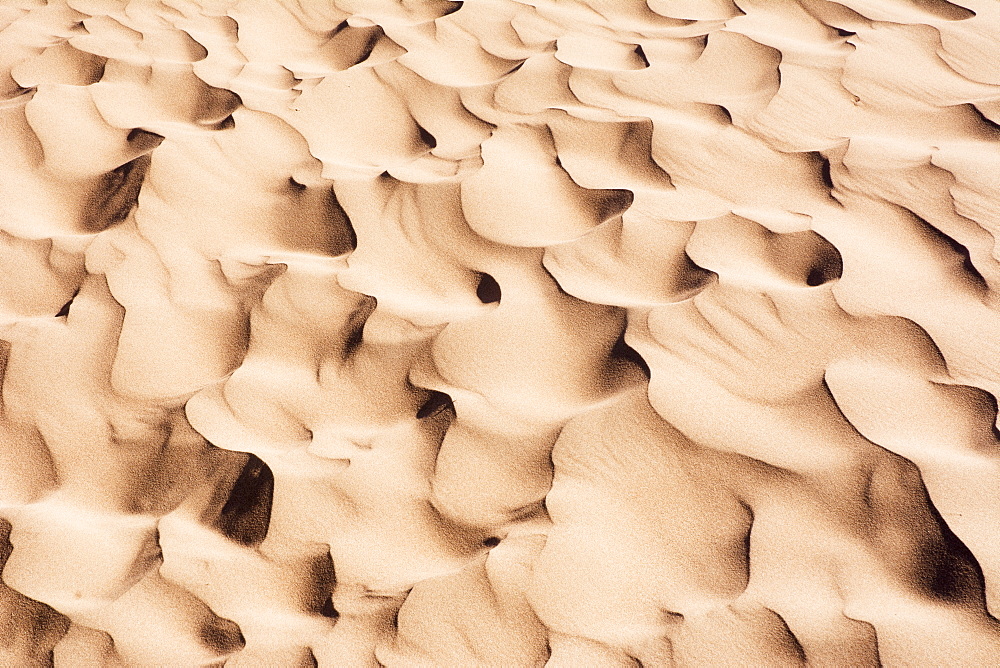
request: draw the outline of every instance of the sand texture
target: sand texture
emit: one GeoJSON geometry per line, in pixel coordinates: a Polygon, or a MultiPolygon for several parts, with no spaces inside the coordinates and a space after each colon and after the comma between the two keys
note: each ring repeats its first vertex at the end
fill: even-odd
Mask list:
{"type": "Polygon", "coordinates": [[[492,667],[496,668],[994,666],[1000,662],[1000,132],[1000,1],[987,0],[0,0],[0,667],[492,667]]]}

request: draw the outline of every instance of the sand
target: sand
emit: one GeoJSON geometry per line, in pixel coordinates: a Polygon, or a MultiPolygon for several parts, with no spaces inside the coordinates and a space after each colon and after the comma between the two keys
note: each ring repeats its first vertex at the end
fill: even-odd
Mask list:
{"type": "Polygon", "coordinates": [[[0,666],[333,667],[990,666],[1000,654],[1000,297],[1000,4],[987,0],[0,0],[0,666]]]}

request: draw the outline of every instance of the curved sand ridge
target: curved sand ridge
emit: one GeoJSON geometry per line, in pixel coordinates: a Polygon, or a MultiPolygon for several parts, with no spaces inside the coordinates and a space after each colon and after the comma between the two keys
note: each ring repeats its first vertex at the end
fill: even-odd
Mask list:
{"type": "Polygon", "coordinates": [[[1000,644],[1000,463],[996,425],[1000,378],[1000,198],[1000,6],[989,0],[304,0],[4,0],[0,5],[0,345],[3,367],[0,467],[0,665],[139,666],[904,666],[992,666],[1000,644]]]}

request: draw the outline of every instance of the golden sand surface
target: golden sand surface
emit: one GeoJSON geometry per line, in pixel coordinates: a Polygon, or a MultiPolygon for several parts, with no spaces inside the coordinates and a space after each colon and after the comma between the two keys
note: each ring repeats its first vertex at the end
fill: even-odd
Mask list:
{"type": "Polygon", "coordinates": [[[1000,443],[996,426],[1000,372],[1000,1],[980,0],[0,0],[0,666],[519,667],[997,666],[1000,648],[1000,443]]]}

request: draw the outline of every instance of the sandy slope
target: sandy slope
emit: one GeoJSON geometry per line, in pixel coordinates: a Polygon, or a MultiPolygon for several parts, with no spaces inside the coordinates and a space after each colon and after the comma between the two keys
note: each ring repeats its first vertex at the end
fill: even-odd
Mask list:
{"type": "Polygon", "coordinates": [[[1000,643],[1000,446],[996,426],[1000,378],[1000,3],[978,0],[0,0],[0,570],[0,666],[124,666],[922,666],[995,666],[1000,643]]]}

